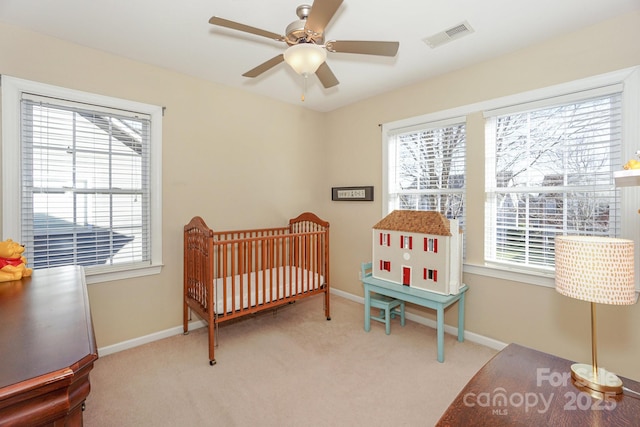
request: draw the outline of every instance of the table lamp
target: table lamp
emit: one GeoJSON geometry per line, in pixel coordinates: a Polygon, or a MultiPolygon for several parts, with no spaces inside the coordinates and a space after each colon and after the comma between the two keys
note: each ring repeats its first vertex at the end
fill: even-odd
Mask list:
{"type": "Polygon", "coordinates": [[[596,303],[619,305],[630,305],[635,303],[634,263],[634,242],[626,239],[591,236],[555,236],[555,280],[556,290],[562,295],[591,302],[592,365],[578,363],[571,366],[572,378],[580,385],[597,392],[621,394],[623,386],[621,380],[614,374],[597,365],[596,312],[596,303]]]}

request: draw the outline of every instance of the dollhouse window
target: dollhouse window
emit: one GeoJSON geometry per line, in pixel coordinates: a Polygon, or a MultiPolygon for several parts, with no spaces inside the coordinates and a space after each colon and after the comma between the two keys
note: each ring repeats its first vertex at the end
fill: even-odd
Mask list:
{"type": "Polygon", "coordinates": [[[390,234],[386,233],[380,233],[380,245],[383,246],[390,246],[390,234]]]}
{"type": "Polygon", "coordinates": [[[424,251],[437,253],[438,251],[438,239],[436,238],[424,238],[424,251]]]}
{"type": "Polygon", "coordinates": [[[412,236],[401,236],[401,248],[411,250],[412,248],[412,236]]]}
{"type": "Polygon", "coordinates": [[[391,267],[390,261],[386,261],[380,260],[380,270],[383,271],[389,271],[390,273],[391,267]]]}
{"type": "Polygon", "coordinates": [[[432,280],[435,282],[437,282],[437,270],[424,268],[423,271],[423,279],[426,280],[432,280]]]}

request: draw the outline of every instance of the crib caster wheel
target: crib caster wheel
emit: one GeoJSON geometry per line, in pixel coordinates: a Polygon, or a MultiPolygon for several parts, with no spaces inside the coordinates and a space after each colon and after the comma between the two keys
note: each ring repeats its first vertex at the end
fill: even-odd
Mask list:
{"type": "Polygon", "coordinates": [[[186,335],[184,336],[189,335],[189,331],[185,331],[184,333],[183,331],[183,335],[186,335]]]}
{"type": "Polygon", "coordinates": [[[209,364],[211,365],[209,366],[212,366],[216,364],[215,358],[214,360],[210,360],[209,364]]]}
{"type": "Polygon", "coordinates": [[[328,318],[327,316],[327,321],[330,321],[331,319],[330,315],[328,318]]]}

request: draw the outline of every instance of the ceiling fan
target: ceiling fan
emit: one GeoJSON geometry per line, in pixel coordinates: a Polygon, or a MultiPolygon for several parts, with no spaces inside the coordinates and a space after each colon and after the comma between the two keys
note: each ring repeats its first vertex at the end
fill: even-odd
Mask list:
{"type": "Polygon", "coordinates": [[[285,52],[272,58],[243,74],[243,76],[252,78],[258,76],[284,61],[290,65],[297,73],[306,77],[311,74],[315,73],[325,88],[336,86],[339,82],[330,68],[325,61],[327,52],[363,54],[394,57],[399,47],[399,42],[377,41],[340,41],[332,40],[324,42],[324,30],[341,4],[343,0],[315,0],[312,6],[304,4],[297,7],[296,12],[299,19],[286,26],[285,36],[214,16],[209,20],[210,24],[228,28],[253,34],[286,43],[288,47],[285,52]]]}

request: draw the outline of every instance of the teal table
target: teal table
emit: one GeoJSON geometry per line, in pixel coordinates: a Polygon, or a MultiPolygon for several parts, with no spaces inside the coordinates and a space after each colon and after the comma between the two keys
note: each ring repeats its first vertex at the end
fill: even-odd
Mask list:
{"type": "Polygon", "coordinates": [[[438,362],[444,362],[444,309],[458,301],[458,341],[464,342],[464,311],[465,295],[468,288],[467,284],[462,286],[459,293],[455,295],[444,295],[394,283],[388,281],[375,278],[371,276],[371,263],[364,263],[362,266],[362,280],[364,287],[365,312],[364,321],[364,328],[366,332],[370,332],[371,317],[371,292],[391,297],[432,309],[436,310],[437,314],[437,358],[438,362]]]}

